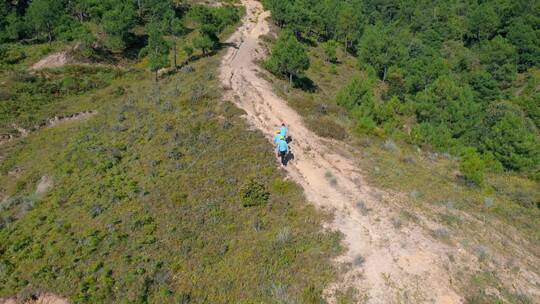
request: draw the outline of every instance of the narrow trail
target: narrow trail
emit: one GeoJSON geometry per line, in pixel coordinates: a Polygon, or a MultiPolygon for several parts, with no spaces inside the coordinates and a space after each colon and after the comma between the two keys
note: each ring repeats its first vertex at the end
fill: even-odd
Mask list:
{"type": "MultiPolygon", "coordinates": [[[[462,303],[463,299],[454,290],[448,268],[448,252],[457,250],[435,241],[420,228],[408,226],[398,230],[392,224],[392,218],[396,213],[383,199],[385,194],[367,185],[352,158],[347,156],[348,147],[342,143],[321,138],[305,127],[301,117],[273,92],[270,84],[257,75],[259,68],[254,61],[264,56],[264,51],[259,44],[259,37],[269,32],[268,14],[256,0],[241,0],[246,9],[243,24],[228,41],[237,47],[229,49],[222,62],[220,77],[227,92],[227,97],[246,112],[246,118],[251,125],[262,131],[270,141],[281,122],[286,122],[289,126],[294,139],[291,145],[294,158],[285,169],[290,177],[303,187],[307,199],[319,208],[335,211],[334,220],[326,225],[343,233],[347,252],[337,262],[351,263],[342,284],[356,287],[365,297],[365,303],[462,303]],[[364,204],[366,208],[357,208],[359,201],[364,204]]],[[[325,291],[330,300],[334,290],[343,286],[335,285],[325,291]]]]}

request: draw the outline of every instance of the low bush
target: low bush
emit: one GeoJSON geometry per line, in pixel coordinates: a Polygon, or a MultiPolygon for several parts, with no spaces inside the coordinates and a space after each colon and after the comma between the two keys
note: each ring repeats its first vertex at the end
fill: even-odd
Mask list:
{"type": "Polygon", "coordinates": [[[16,64],[26,58],[26,53],[20,48],[16,46],[1,46],[0,49],[0,63],[11,64],[16,64]]]}
{"type": "MultiPolygon", "coordinates": [[[[40,104],[41,110],[92,104],[99,114],[85,121],[40,131],[27,138],[0,147],[6,158],[1,165],[0,183],[9,197],[16,197],[16,180],[6,174],[14,168],[32,168],[37,177],[47,174],[55,177],[55,186],[21,218],[13,218],[26,206],[21,202],[1,212],[0,251],[0,297],[14,295],[29,285],[50,289],[76,303],[112,303],[119,300],[129,303],[272,303],[271,286],[273,282],[286,283],[289,299],[300,301],[304,290],[311,287],[313,291],[322,290],[336,278],[331,261],[340,251],[339,235],[321,230],[321,222],[325,217],[304,201],[301,190],[276,169],[272,149],[264,137],[249,131],[241,118],[242,112],[231,104],[222,102],[217,77],[205,80],[205,70],[217,71],[218,57],[207,57],[193,63],[194,71],[188,75],[181,73],[169,75],[159,82],[164,95],[179,86],[178,96],[169,96],[158,105],[145,99],[155,86],[152,79],[141,79],[129,71],[126,78],[111,78],[112,88],[90,93],[88,97],[56,98],[58,104],[40,104]],[[190,102],[191,89],[198,82],[207,93],[204,102],[190,102]],[[129,87],[121,98],[111,98],[115,87],[129,87]],[[172,112],[161,110],[168,102],[172,105],[172,112]],[[224,127],[217,117],[225,117],[229,127],[224,127]]],[[[26,185],[20,184],[21,194],[34,191],[35,181],[24,175],[18,180],[33,180],[26,185]]],[[[56,80],[74,73],[60,69],[47,71],[56,80]]]]}
{"type": "Polygon", "coordinates": [[[478,153],[474,149],[468,148],[463,152],[460,164],[460,170],[463,175],[468,181],[473,183],[478,186],[482,186],[484,179],[485,164],[484,161],[478,153]]]}
{"type": "Polygon", "coordinates": [[[327,61],[333,63],[337,62],[338,58],[337,57],[337,51],[338,45],[337,41],[331,40],[324,43],[323,44],[323,48],[325,55],[327,61]]]}
{"type": "Polygon", "coordinates": [[[241,188],[240,193],[242,204],[245,207],[250,207],[255,206],[262,205],[267,203],[270,197],[270,193],[266,189],[265,185],[254,178],[250,178],[241,188]]]}

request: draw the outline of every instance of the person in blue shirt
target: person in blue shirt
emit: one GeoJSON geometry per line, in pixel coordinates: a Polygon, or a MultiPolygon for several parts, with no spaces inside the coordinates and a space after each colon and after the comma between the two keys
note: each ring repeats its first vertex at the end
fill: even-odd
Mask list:
{"type": "Polygon", "coordinates": [[[288,130],[285,124],[286,123],[282,123],[281,127],[280,128],[280,132],[281,136],[282,136],[286,139],[288,134],[288,130]]]}
{"type": "Polygon", "coordinates": [[[287,161],[287,155],[289,151],[289,148],[287,143],[284,137],[282,136],[279,141],[277,145],[277,151],[283,165],[286,165],[287,161]]]}
{"type": "Polygon", "coordinates": [[[281,132],[282,131],[278,130],[274,138],[274,145],[276,145],[280,142],[279,141],[281,138],[282,137],[281,132]]]}

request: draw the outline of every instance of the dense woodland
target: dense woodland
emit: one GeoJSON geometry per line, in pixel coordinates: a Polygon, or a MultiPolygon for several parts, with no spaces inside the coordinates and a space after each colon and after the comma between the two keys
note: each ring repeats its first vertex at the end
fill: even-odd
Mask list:
{"type": "MultiPolygon", "coordinates": [[[[121,54],[127,57],[131,55],[149,56],[151,69],[156,70],[170,65],[168,56],[170,49],[176,47],[175,39],[196,30],[199,34],[192,44],[181,46],[190,56],[194,48],[206,53],[218,46],[218,35],[225,27],[239,20],[239,11],[231,6],[215,8],[169,0],[108,0],[104,1],[90,0],[19,0],[15,1],[4,1],[0,6],[0,43],[19,42],[26,44],[49,42],[55,40],[79,42],[83,50],[83,56],[92,57],[100,53],[121,54]],[[186,20],[190,21],[192,27],[186,27],[186,20]]],[[[3,62],[14,63],[25,56],[19,50],[5,46],[0,49],[0,58],[3,62]]]]}
{"type": "Polygon", "coordinates": [[[540,70],[540,2],[500,0],[492,1],[397,1],[375,0],[320,1],[308,0],[264,0],[265,6],[271,10],[276,25],[284,29],[274,47],[272,57],[265,63],[270,70],[289,78],[300,77],[309,66],[305,52],[306,46],[322,44],[329,61],[339,64],[335,49],[342,48],[350,55],[357,57],[359,70],[367,73],[367,77],[352,79],[337,96],[337,103],[347,109],[356,122],[359,130],[400,138],[417,145],[429,146],[461,156],[465,163],[462,169],[473,182],[481,183],[483,168],[523,172],[533,178],[539,179],[540,145],[539,137],[540,119],[540,70]],[[281,54],[294,54],[284,58],[281,54]]]}

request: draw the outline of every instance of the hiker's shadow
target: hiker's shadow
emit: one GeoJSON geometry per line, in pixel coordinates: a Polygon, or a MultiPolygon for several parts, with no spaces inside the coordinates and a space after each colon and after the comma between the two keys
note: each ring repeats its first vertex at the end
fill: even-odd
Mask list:
{"type": "Polygon", "coordinates": [[[295,157],[292,151],[289,150],[289,151],[286,155],[283,160],[283,165],[286,166],[288,165],[289,161],[295,160],[294,159],[295,157]]]}
{"type": "MultiPolygon", "coordinates": [[[[286,166],[287,166],[288,162],[295,159],[293,158],[295,157],[291,150],[289,148],[289,151],[283,160],[283,165],[286,166]]],[[[292,136],[287,136],[285,140],[288,143],[286,144],[290,144],[293,141],[292,136]]]]}

